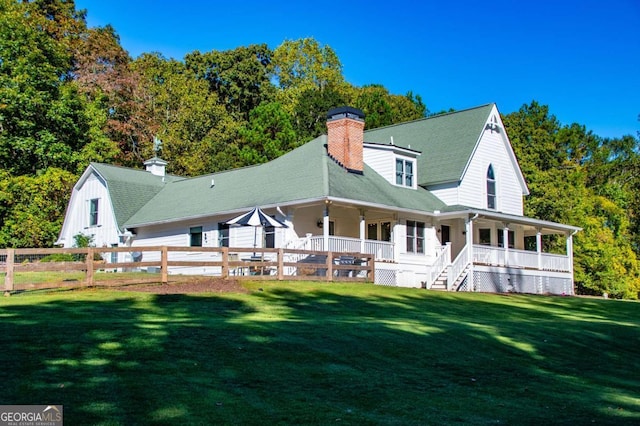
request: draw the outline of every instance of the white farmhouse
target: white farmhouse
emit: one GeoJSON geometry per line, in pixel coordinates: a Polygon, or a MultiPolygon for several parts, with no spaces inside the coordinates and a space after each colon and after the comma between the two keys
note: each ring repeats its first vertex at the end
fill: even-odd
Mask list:
{"type": "Polygon", "coordinates": [[[192,178],[172,176],[165,173],[166,162],[156,157],[145,162],[146,171],[92,163],[74,187],[58,243],[70,248],[77,234],[93,235],[96,246],[203,246],[252,247],[255,229],[229,227],[225,221],[257,205],[289,227],[257,229],[258,239],[264,247],[304,248],[328,251],[356,251],[376,255],[376,283],[387,285],[480,291],[573,294],[572,237],[580,228],[523,216],[523,197],[529,193],[495,103],[367,131],[362,111],[348,107],[337,108],[328,112],[327,133],[268,163],[192,178]],[[543,235],[556,234],[567,240],[565,253],[546,253],[543,249],[543,235]]]}

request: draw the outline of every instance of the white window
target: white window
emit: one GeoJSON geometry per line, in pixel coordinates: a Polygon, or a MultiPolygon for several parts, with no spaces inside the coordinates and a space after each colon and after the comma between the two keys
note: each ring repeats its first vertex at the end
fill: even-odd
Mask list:
{"type": "Polygon", "coordinates": [[[221,222],[219,223],[218,224],[218,231],[219,247],[229,247],[229,241],[230,237],[229,228],[231,226],[226,223],[222,222],[221,222]]]}
{"type": "Polygon", "coordinates": [[[391,221],[381,221],[379,222],[368,222],[366,226],[366,231],[367,235],[366,238],[370,240],[387,241],[387,242],[391,241],[391,221]]]}
{"type": "Polygon", "coordinates": [[[486,187],[487,197],[487,208],[493,210],[497,209],[497,205],[496,200],[497,202],[496,187],[496,181],[493,167],[490,164],[487,171],[486,187]]]}
{"type": "Polygon", "coordinates": [[[396,158],[396,184],[401,186],[414,187],[414,161],[408,159],[396,158]]]}
{"type": "Polygon", "coordinates": [[[202,240],[203,228],[202,226],[199,226],[195,227],[191,227],[189,232],[190,236],[190,246],[193,247],[202,247],[202,240]]]}
{"type": "Polygon", "coordinates": [[[425,224],[422,222],[407,220],[407,226],[406,238],[407,252],[414,253],[425,253],[425,224]]]}
{"type": "Polygon", "coordinates": [[[99,215],[99,199],[95,198],[97,199],[91,199],[90,201],[89,218],[89,226],[97,226],[99,222],[98,223],[99,215]]]}
{"type": "MultiPolygon", "coordinates": [[[[512,249],[515,248],[515,232],[511,230],[508,230],[508,247],[512,249]]],[[[498,233],[498,247],[504,248],[505,247],[504,240],[504,230],[499,228],[498,233]]]]}

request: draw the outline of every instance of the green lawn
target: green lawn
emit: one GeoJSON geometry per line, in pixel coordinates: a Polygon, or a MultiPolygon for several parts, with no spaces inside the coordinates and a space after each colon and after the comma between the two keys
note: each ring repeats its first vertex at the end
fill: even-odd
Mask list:
{"type": "Polygon", "coordinates": [[[0,299],[0,404],[64,404],[65,425],[94,424],[321,424],[361,425],[488,424],[640,424],[640,303],[565,297],[509,296],[458,293],[452,294],[360,284],[289,283],[245,283],[253,291],[248,294],[159,295],[103,290],[83,290],[21,293],[0,299]]]}

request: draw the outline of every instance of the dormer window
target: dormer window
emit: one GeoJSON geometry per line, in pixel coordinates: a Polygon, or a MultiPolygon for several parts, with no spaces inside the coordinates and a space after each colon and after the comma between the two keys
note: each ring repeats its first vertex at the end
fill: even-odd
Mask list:
{"type": "Polygon", "coordinates": [[[487,171],[486,188],[488,189],[486,190],[487,194],[487,208],[493,210],[497,208],[496,203],[497,198],[496,191],[496,181],[493,167],[490,164],[487,171]]]}
{"type": "Polygon", "coordinates": [[[414,187],[414,161],[409,159],[396,158],[396,184],[401,186],[414,187]]]}

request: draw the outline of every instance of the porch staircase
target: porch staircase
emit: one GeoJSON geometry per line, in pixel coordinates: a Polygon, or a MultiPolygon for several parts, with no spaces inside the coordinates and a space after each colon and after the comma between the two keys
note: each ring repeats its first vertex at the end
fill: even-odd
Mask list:
{"type": "MultiPolygon", "coordinates": [[[[431,285],[430,290],[443,291],[448,291],[447,286],[448,270],[444,270],[436,279],[431,285]]],[[[458,291],[458,290],[467,278],[470,266],[467,266],[457,278],[454,282],[450,291],[458,291]]]]}

